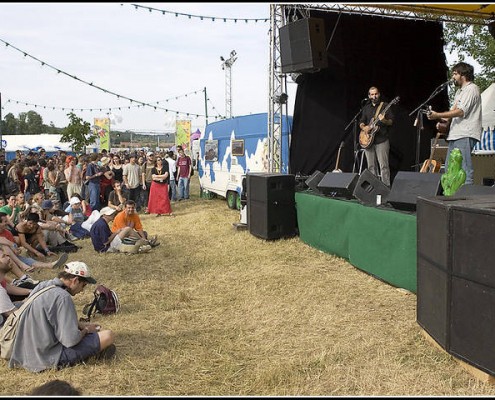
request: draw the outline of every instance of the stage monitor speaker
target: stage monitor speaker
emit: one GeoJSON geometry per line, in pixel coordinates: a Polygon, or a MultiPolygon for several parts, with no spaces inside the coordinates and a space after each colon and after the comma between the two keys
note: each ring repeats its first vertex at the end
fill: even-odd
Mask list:
{"type": "Polygon", "coordinates": [[[481,185],[471,184],[469,185],[463,185],[459,188],[455,194],[456,197],[459,196],[485,195],[493,194],[495,200],[495,187],[493,186],[487,186],[481,185]]]}
{"type": "Polygon", "coordinates": [[[341,173],[327,172],[321,180],[317,186],[318,190],[322,193],[328,196],[335,197],[343,197],[349,199],[353,198],[353,192],[356,184],[359,178],[359,174],[355,173],[341,173]]]}
{"type": "Polygon", "coordinates": [[[409,211],[415,211],[418,196],[423,196],[427,197],[440,195],[442,191],[440,183],[441,174],[437,173],[423,173],[417,172],[399,171],[395,177],[388,199],[388,203],[397,209],[409,211]]]}
{"type": "Polygon", "coordinates": [[[493,333],[495,329],[495,289],[491,287],[453,276],[452,281],[452,290],[450,336],[450,353],[489,374],[495,375],[495,353],[493,349],[493,333]]]}
{"type": "Polygon", "coordinates": [[[314,72],[328,66],[328,58],[326,52],[326,47],[324,19],[320,18],[304,18],[284,25],[279,29],[281,64],[281,69],[282,73],[300,72],[314,72]]]}
{"type": "Polygon", "coordinates": [[[366,168],[361,174],[356,184],[353,194],[362,204],[374,206],[386,203],[391,189],[386,185],[377,177],[366,168]],[[380,199],[376,197],[380,195],[380,199]]]}
{"type": "Polygon", "coordinates": [[[317,186],[320,182],[324,176],[325,175],[321,171],[317,170],[305,181],[305,184],[312,190],[316,193],[320,193],[320,192],[317,186]]]}
{"type": "Polygon", "coordinates": [[[261,174],[247,174],[247,215],[249,232],[253,235],[263,239],[271,240],[294,236],[296,235],[295,181],[295,176],[286,174],[261,174]]]}

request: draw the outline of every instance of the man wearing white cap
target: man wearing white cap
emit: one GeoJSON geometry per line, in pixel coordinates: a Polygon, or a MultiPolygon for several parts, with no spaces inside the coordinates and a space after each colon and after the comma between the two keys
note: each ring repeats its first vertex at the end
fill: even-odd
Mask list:
{"type": "Polygon", "coordinates": [[[127,238],[132,239],[133,244],[137,244],[138,246],[146,244],[148,242],[136,236],[132,227],[125,227],[117,230],[113,234],[108,224],[116,217],[117,211],[109,207],[104,207],[100,212],[100,218],[91,226],[90,234],[94,249],[98,252],[120,252],[123,241],[127,238]]]}
{"type": "Polygon", "coordinates": [[[31,303],[21,316],[8,367],[22,367],[33,372],[38,372],[51,368],[63,368],[83,362],[93,356],[100,358],[110,358],[115,354],[114,333],[110,330],[100,330],[99,325],[79,322],[77,312],[72,297],[83,291],[85,286],[89,283],[97,283],[85,262],[75,261],[66,264],[63,271],[59,273],[57,278],[39,283],[37,287],[32,290],[30,296],[45,288],[51,287],[31,303]]]}

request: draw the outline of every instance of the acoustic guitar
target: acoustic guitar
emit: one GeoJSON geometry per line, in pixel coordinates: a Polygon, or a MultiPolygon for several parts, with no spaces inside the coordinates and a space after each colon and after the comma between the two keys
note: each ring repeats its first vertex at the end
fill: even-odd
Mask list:
{"type": "Polygon", "coordinates": [[[421,173],[436,173],[440,170],[441,164],[441,163],[436,160],[433,160],[434,153],[437,147],[438,140],[442,134],[439,130],[436,135],[429,159],[425,161],[424,162],[420,170],[421,173]]]}
{"type": "MultiPolygon", "coordinates": [[[[447,136],[450,130],[451,120],[452,119],[446,119],[442,118],[440,119],[439,119],[436,125],[437,131],[442,134],[446,136],[447,136]]],[[[428,116],[430,115],[432,111],[432,107],[428,106],[426,111],[425,112],[428,116]]]]}
{"type": "Polygon", "coordinates": [[[341,149],[344,147],[344,141],[342,141],[339,147],[338,152],[335,169],[331,172],[336,173],[342,173],[342,170],[339,169],[339,165],[341,149]]]}
{"type": "MultiPolygon", "coordinates": [[[[380,127],[377,123],[381,121],[379,120],[378,115],[375,117],[373,117],[368,125],[368,129],[361,130],[359,137],[359,142],[362,148],[366,149],[370,147],[373,143],[377,132],[379,131],[380,127]]],[[[391,106],[399,102],[400,98],[397,96],[389,103],[387,105],[384,110],[379,113],[385,115],[391,106]]]]}

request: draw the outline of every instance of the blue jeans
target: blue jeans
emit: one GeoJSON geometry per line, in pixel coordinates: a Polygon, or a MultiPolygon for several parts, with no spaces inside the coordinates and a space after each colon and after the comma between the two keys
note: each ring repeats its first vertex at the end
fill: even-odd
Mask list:
{"type": "Polygon", "coordinates": [[[476,139],[466,137],[455,140],[450,140],[448,143],[448,151],[446,156],[445,165],[445,171],[448,172],[448,160],[450,153],[454,148],[458,148],[461,152],[462,156],[462,169],[466,172],[466,176],[465,185],[473,184],[473,169],[471,157],[471,153],[473,149],[477,142],[476,139]]]}
{"type": "Polygon", "coordinates": [[[178,198],[181,199],[188,199],[189,197],[189,189],[188,184],[189,178],[184,177],[180,177],[179,179],[178,188],[178,198]]]}
{"type": "Polygon", "coordinates": [[[89,202],[92,210],[100,210],[100,204],[99,200],[100,194],[100,185],[98,181],[98,183],[94,183],[90,181],[87,187],[89,194],[89,202]]]}
{"type": "Polygon", "coordinates": [[[177,199],[177,187],[176,183],[174,179],[170,179],[169,185],[170,189],[170,198],[172,201],[176,201],[177,199]]]}

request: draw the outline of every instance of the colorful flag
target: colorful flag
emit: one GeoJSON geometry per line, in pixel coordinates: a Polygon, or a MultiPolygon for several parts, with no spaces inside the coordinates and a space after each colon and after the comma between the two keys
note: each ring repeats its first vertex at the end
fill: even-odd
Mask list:
{"type": "Polygon", "coordinates": [[[95,133],[98,135],[99,139],[100,147],[99,145],[100,151],[105,149],[110,152],[110,118],[94,118],[94,124],[93,128],[95,133]]]}
{"type": "Polygon", "coordinates": [[[191,120],[176,120],[176,146],[180,145],[189,154],[190,139],[191,131],[191,120]]]}

